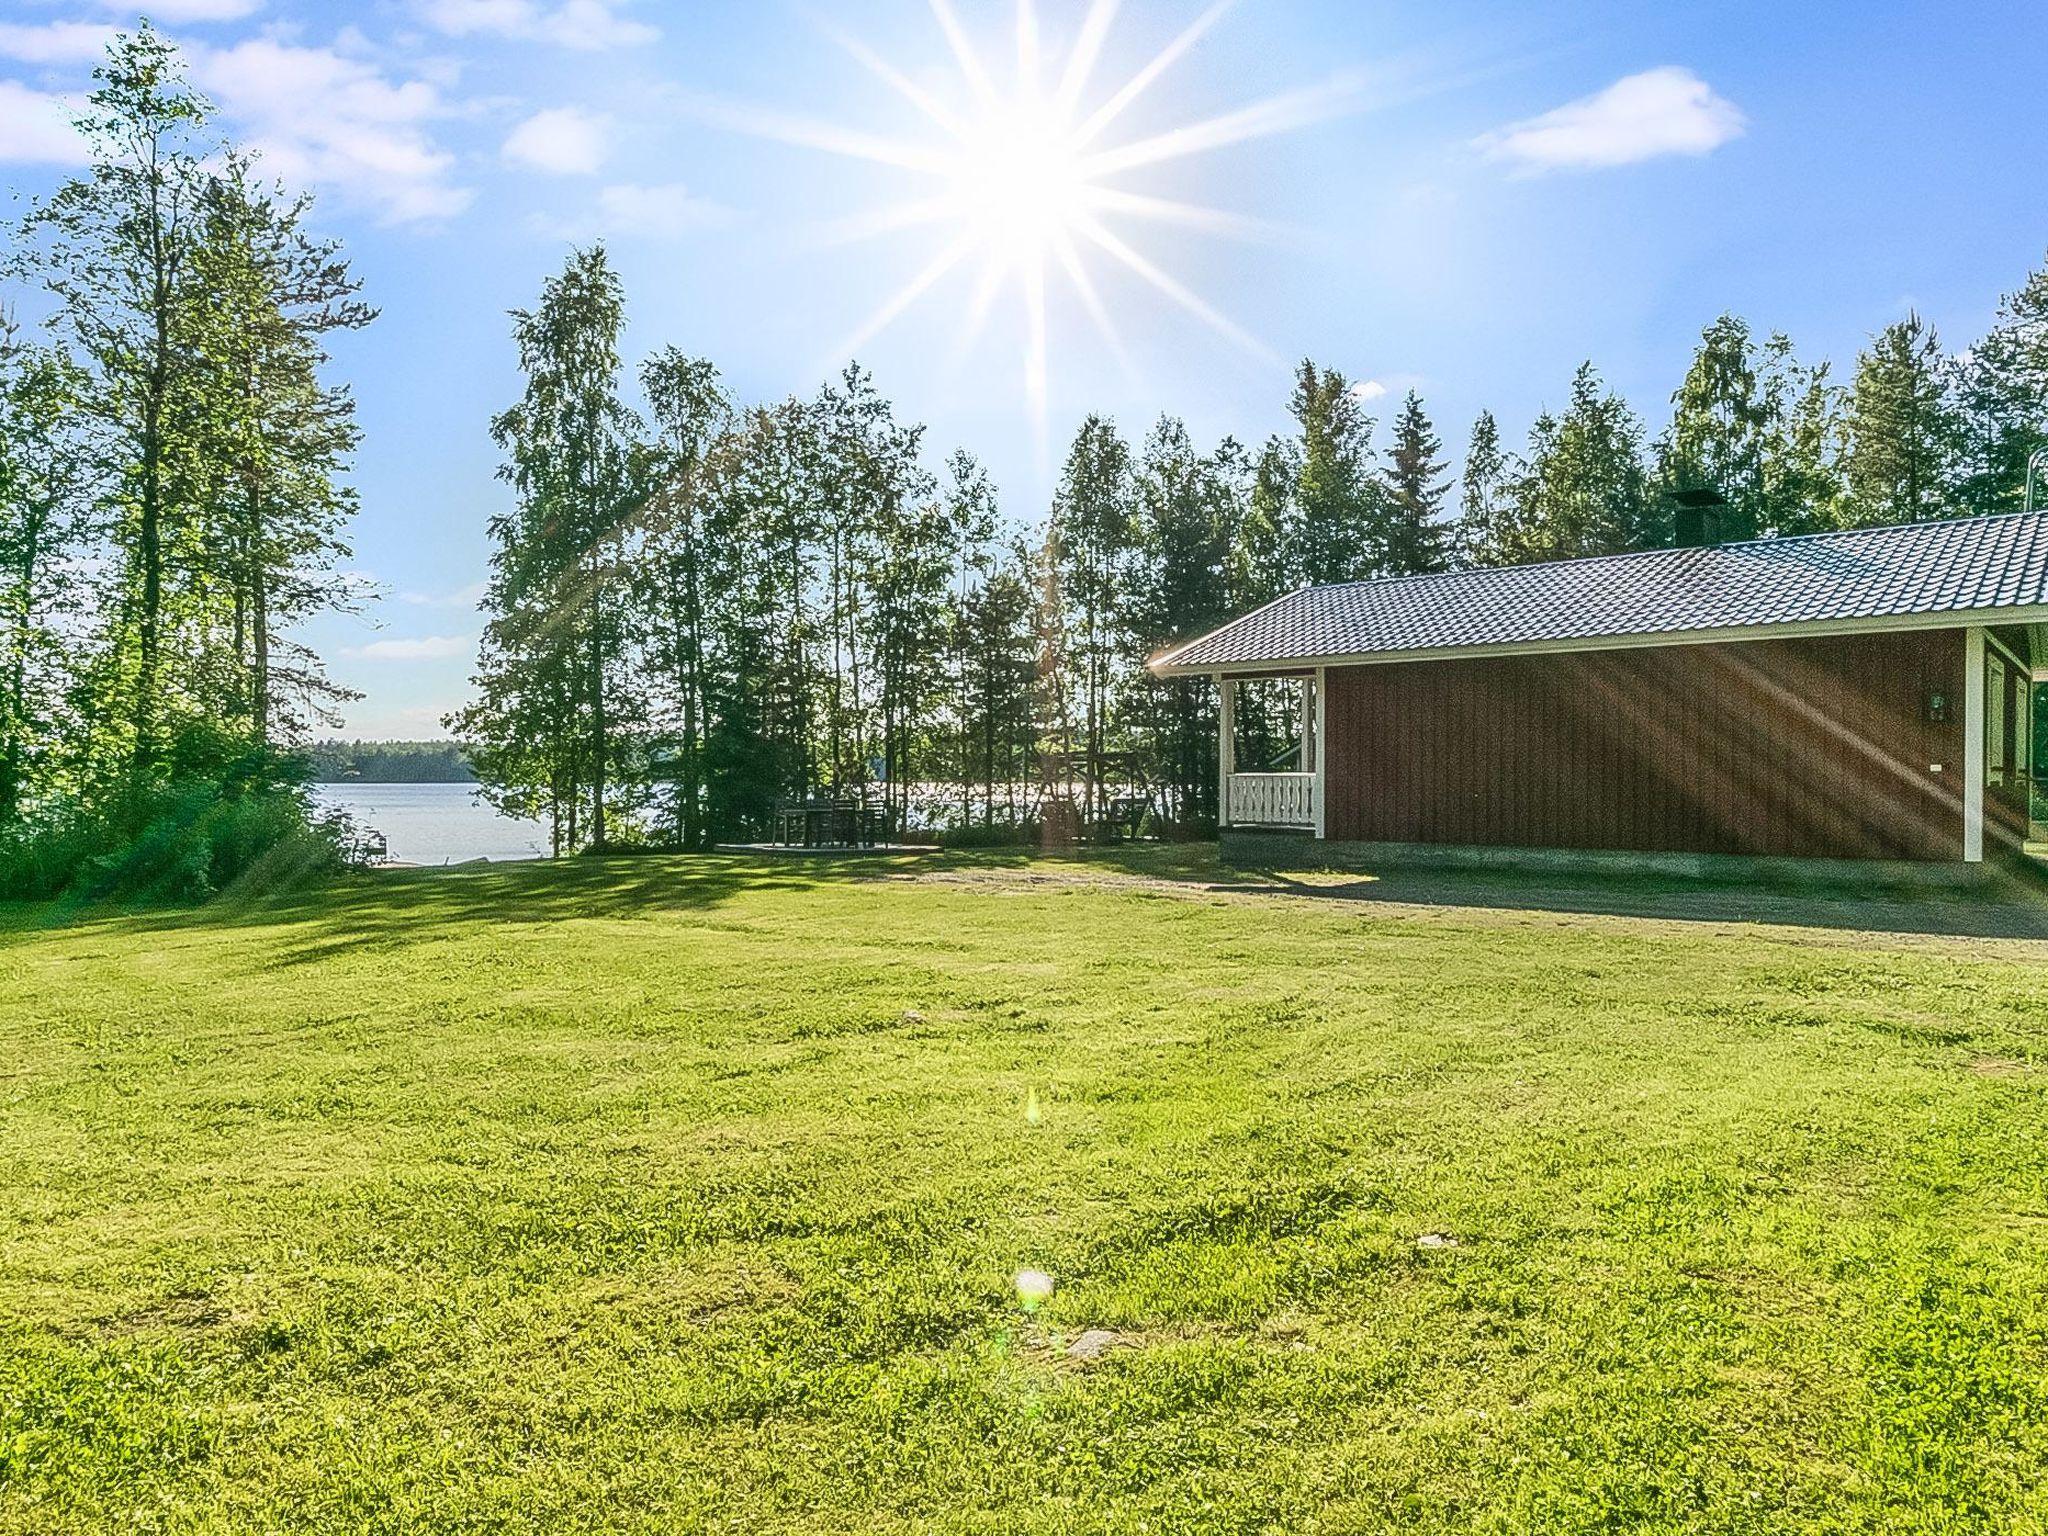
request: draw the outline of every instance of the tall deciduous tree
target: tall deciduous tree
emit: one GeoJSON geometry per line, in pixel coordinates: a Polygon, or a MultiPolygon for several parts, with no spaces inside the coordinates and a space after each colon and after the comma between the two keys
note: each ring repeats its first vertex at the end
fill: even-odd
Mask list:
{"type": "Polygon", "coordinates": [[[1764,348],[1760,385],[1767,404],[1760,456],[1761,499],[1757,532],[1774,536],[1794,536],[1826,531],[1843,526],[1845,492],[1841,467],[1843,427],[1841,392],[1831,380],[1827,362],[1807,366],[1798,360],[1789,337],[1774,333],[1764,348]]]}
{"type": "Polygon", "coordinates": [[[960,612],[964,669],[961,707],[965,742],[963,784],[980,789],[983,827],[996,826],[998,785],[1004,797],[1004,819],[1014,825],[1019,815],[1017,787],[1027,780],[1037,739],[1037,691],[1040,654],[1032,556],[1014,544],[1001,551],[963,601],[960,612]]]}
{"type": "Polygon", "coordinates": [[[704,736],[711,713],[711,615],[716,604],[736,599],[737,587],[716,580],[737,550],[716,538],[717,457],[732,410],[713,364],[668,347],[642,365],[641,380],[656,431],[649,468],[649,495],[644,508],[636,598],[642,609],[647,654],[662,685],[662,712],[671,741],[669,769],[674,787],[673,831],[680,845],[695,848],[704,841],[704,736]]]}
{"type": "MultiPolygon", "coordinates": [[[[1234,443],[1226,443],[1212,459],[1197,453],[1182,421],[1163,417],[1146,441],[1136,478],[1138,525],[1123,617],[1137,661],[1216,626],[1229,616],[1230,539],[1243,516],[1237,502],[1242,454],[1234,443]]],[[[1202,680],[1157,678],[1140,668],[1129,679],[1128,694],[1134,724],[1150,744],[1155,770],[1182,830],[1215,822],[1215,690],[1202,680]]]]}
{"type": "Polygon", "coordinates": [[[1091,415],[1084,421],[1067,456],[1055,496],[1050,525],[1051,574],[1056,577],[1063,642],[1057,653],[1072,672],[1056,682],[1072,701],[1082,736],[1084,815],[1091,827],[1100,819],[1104,760],[1111,736],[1111,702],[1130,663],[1119,613],[1136,530],[1130,449],[1107,418],[1091,415]]]}
{"type": "Polygon", "coordinates": [[[1541,416],[1533,428],[1525,466],[1516,488],[1517,517],[1525,544],[1523,558],[1543,560],[1615,553],[1660,545],[1666,536],[1653,511],[1643,462],[1641,422],[1618,395],[1605,391],[1590,361],[1575,374],[1567,410],[1561,417],[1541,416]]]}
{"type": "Polygon", "coordinates": [[[67,659],[88,599],[77,569],[86,546],[86,478],[78,401],[83,381],[60,352],[21,341],[12,324],[0,316],[0,828],[16,821],[39,790],[50,787],[65,744],[67,659]]]}
{"type": "Polygon", "coordinates": [[[1514,489],[1521,471],[1502,446],[1497,420],[1490,411],[1481,410],[1472,428],[1460,483],[1459,542],[1462,558],[1474,566],[1487,567],[1520,563],[1527,559],[1526,541],[1519,524],[1514,489]]]}
{"type": "Polygon", "coordinates": [[[192,536],[194,487],[204,474],[190,430],[200,412],[193,398],[200,356],[192,332],[205,304],[190,280],[209,145],[201,137],[209,105],[186,85],[174,46],[147,25],[113,40],[80,124],[93,160],[89,172],[62,187],[28,218],[21,266],[50,294],[57,329],[75,350],[86,380],[83,407],[92,425],[93,471],[114,511],[118,590],[109,600],[110,629],[91,714],[96,738],[89,746],[101,772],[152,768],[163,755],[166,706],[180,700],[183,679],[167,675],[167,639],[173,605],[172,552],[192,536]]]}
{"type": "Polygon", "coordinates": [[[558,850],[607,843],[613,796],[624,749],[643,712],[639,678],[626,648],[633,624],[625,538],[643,497],[644,468],[634,448],[639,420],[618,395],[624,294],[601,246],[574,252],[533,310],[514,312],[514,330],[526,383],[521,400],[493,423],[493,436],[507,456],[500,475],[514,490],[515,507],[491,522],[497,545],[488,602],[494,613],[484,637],[476,704],[450,718],[486,783],[508,809],[544,808],[554,820],[558,850]]]}
{"type": "Polygon", "coordinates": [[[200,512],[193,520],[196,546],[184,562],[198,580],[194,600],[205,655],[218,656],[210,702],[217,713],[240,722],[259,743],[296,739],[316,720],[335,723],[329,706],[352,695],[330,682],[313,651],[291,637],[291,628],[319,611],[346,606],[350,588],[338,572],[350,553],[344,531],[357,506],[345,476],[360,437],[351,392],[323,381],[328,333],[363,327],[374,318],[335,243],[307,232],[310,199],[256,186],[247,161],[231,154],[202,195],[190,277],[205,300],[192,326],[198,361],[191,397],[200,512]]]}

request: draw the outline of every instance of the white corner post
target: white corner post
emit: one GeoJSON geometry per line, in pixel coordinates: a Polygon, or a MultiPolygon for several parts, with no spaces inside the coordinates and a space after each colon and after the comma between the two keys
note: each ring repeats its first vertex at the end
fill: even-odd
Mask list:
{"type": "Polygon", "coordinates": [[[1983,626],[1971,626],[1965,630],[1963,805],[1963,858],[1968,863],[1981,863],[1984,859],[1984,802],[1986,779],[1986,641],[1983,626]]]}
{"type": "Polygon", "coordinates": [[[1230,806],[1230,787],[1235,768],[1235,723],[1236,681],[1226,674],[1216,674],[1220,696],[1218,814],[1219,829],[1231,825],[1230,806]]]}
{"type": "Polygon", "coordinates": [[[1314,699],[1313,724],[1313,769],[1315,776],[1313,791],[1314,834],[1317,840],[1325,840],[1327,836],[1326,807],[1326,765],[1327,759],[1325,741],[1326,707],[1326,669],[1318,667],[1313,681],[1314,699]]]}

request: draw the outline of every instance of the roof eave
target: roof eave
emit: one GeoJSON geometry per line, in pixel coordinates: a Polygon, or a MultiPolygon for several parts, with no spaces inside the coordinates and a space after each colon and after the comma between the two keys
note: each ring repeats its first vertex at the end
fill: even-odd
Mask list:
{"type": "Polygon", "coordinates": [[[1830,619],[1586,637],[1575,637],[1369,652],[1308,654],[1243,661],[1185,663],[1177,659],[1244,620],[1165,653],[1148,664],[1149,670],[1161,677],[1248,675],[1307,668],[1636,649],[1780,638],[1798,638],[1967,627],[1984,624],[2048,623],[2048,602],[1830,619]]]}

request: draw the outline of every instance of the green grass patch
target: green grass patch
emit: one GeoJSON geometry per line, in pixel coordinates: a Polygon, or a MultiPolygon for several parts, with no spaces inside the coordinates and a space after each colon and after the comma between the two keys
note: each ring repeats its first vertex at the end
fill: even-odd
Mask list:
{"type": "Polygon", "coordinates": [[[1524,910],[1468,899],[1427,908],[1245,889],[1186,853],[1130,856],[1118,869],[987,857],[832,866],[667,858],[373,877],[265,905],[187,913],[0,913],[0,1528],[30,1532],[1523,1532],[2048,1531],[2048,945],[1524,910]],[[1051,1299],[1027,1311],[1012,1282],[1027,1267],[1055,1277],[1051,1299]],[[1066,1353],[1091,1328],[1116,1336],[1095,1360],[1066,1353]]]}

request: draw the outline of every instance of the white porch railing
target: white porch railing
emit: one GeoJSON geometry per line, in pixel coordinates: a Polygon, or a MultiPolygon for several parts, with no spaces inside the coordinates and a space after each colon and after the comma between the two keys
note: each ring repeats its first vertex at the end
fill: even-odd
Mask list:
{"type": "Polygon", "coordinates": [[[1294,773],[1232,773],[1227,778],[1227,823],[1239,827],[1315,828],[1316,822],[1315,800],[1319,775],[1298,772],[1294,773]]]}

